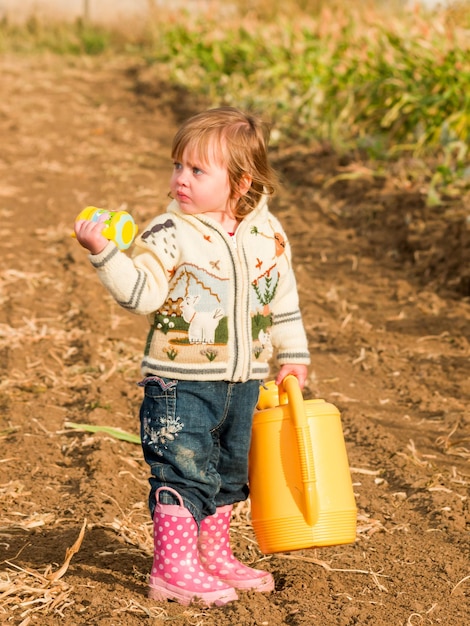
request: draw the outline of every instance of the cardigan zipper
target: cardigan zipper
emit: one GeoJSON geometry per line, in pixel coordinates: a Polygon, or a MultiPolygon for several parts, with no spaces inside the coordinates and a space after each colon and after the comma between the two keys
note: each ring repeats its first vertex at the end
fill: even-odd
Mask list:
{"type": "MultiPolygon", "coordinates": [[[[242,248],[238,247],[235,239],[236,234],[231,238],[234,244],[235,252],[231,249],[230,253],[234,266],[234,271],[235,293],[240,293],[240,298],[234,304],[233,318],[234,320],[234,343],[235,347],[234,364],[231,377],[235,380],[241,381],[248,378],[250,358],[246,356],[250,354],[251,339],[247,330],[249,315],[249,306],[247,301],[249,290],[248,281],[244,281],[243,277],[249,275],[247,262],[242,248]],[[241,276],[242,280],[237,280],[237,276],[241,276]]],[[[242,228],[241,224],[238,229],[242,228]]]]}

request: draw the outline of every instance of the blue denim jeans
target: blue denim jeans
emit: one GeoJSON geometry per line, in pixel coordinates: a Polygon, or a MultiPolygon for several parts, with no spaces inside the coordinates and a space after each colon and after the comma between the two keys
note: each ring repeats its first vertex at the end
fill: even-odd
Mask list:
{"type": "MultiPolygon", "coordinates": [[[[151,468],[149,505],[152,518],[155,506],[155,491],[162,486],[171,486],[182,496],[186,508],[190,511],[198,523],[205,517],[214,513],[217,507],[235,503],[248,498],[248,457],[251,439],[252,420],[259,393],[260,381],[255,380],[239,383],[220,381],[187,381],[149,376],[139,384],[144,387],[144,397],[140,412],[142,445],[144,458],[151,468]]],[[[178,504],[171,492],[161,492],[160,499],[163,504],[178,504]]]]}

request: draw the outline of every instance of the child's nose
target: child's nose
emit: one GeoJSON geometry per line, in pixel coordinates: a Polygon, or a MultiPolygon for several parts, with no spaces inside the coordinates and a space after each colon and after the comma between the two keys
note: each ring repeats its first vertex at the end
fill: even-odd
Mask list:
{"type": "Polygon", "coordinates": [[[186,185],[188,180],[188,174],[186,168],[182,168],[177,172],[176,177],[176,179],[178,183],[179,184],[186,185]]]}

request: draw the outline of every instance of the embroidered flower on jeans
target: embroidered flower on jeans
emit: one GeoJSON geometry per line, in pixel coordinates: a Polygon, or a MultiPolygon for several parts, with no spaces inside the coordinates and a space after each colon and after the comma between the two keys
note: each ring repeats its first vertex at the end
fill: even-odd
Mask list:
{"type": "Polygon", "coordinates": [[[162,455],[162,449],[167,449],[167,443],[173,441],[178,437],[178,433],[182,430],[184,426],[179,417],[161,416],[159,419],[160,427],[156,428],[149,426],[148,421],[145,425],[144,430],[146,436],[155,447],[155,450],[158,455],[162,455]]]}

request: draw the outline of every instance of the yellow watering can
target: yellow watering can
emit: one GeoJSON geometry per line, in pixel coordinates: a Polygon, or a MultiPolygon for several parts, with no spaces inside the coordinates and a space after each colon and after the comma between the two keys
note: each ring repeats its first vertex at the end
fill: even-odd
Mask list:
{"type": "Polygon", "coordinates": [[[249,459],[249,477],[252,523],[260,549],[265,553],[271,553],[316,547],[351,543],[355,541],[357,512],[339,411],[335,406],[320,399],[304,400],[297,379],[290,375],[283,380],[283,391],[272,381],[262,387],[253,421],[252,440],[249,459]]]}

